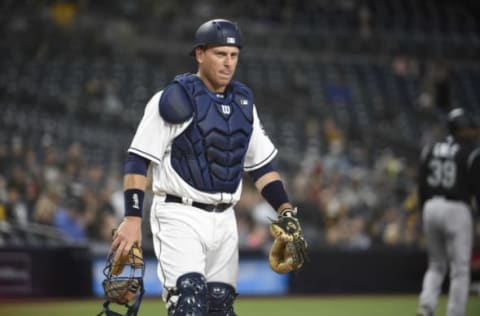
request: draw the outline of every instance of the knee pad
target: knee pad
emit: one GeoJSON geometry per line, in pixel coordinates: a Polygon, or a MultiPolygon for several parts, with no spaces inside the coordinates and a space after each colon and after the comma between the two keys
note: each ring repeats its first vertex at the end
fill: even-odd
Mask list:
{"type": "Polygon", "coordinates": [[[173,303],[168,308],[168,312],[169,316],[207,316],[208,310],[207,302],[208,290],[205,277],[199,273],[188,273],[179,277],[177,281],[176,288],[173,290],[169,291],[169,297],[168,301],[173,303]]]}
{"type": "Polygon", "coordinates": [[[237,295],[235,291],[234,287],[228,284],[219,282],[208,282],[208,316],[236,316],[233,309],[233,303],[237,295]]]}

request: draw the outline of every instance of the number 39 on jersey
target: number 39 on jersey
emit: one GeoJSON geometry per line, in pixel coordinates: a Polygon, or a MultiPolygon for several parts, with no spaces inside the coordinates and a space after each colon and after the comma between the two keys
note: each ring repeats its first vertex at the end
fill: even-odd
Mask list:
{"type": "Polygon", "coordinates": [[[428,184],[433,187],[437,187],[441,186],[447,189],[453,187],[455,183],[457,175],[457,171],[456,164],[454,158],[459,149],[458,144],[446,143],[438,143],[433,147],[432,157],[429,163],[430,173],[427,179],[428,184]]]}

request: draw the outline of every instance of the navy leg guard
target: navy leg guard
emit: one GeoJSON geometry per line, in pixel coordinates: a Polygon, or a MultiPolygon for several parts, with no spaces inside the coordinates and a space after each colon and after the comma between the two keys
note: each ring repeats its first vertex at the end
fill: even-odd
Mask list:
{"type": "Polygon", "coordinates": [[[208,315],[211,316],[236,316],[236,315],[233,309],[233,303],[237,295],[235,291],[234,287],[228,284],[219,282],[208,282],[208,315]]]}
{"type": "Polygon", "coordinates": [[[170,306],[168,311],[170,316],[208,316],[207,297],[208,293],[206,279],[202,274],[193,272],[185,274],[179,277],[177,281],[176,289],[168,294],[172,296],[178,296],[178,299],[174,305],[170,306]]]}

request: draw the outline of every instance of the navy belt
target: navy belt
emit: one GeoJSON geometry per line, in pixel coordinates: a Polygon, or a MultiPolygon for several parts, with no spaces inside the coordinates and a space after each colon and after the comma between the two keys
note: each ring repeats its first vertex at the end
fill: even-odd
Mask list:
{"type": "Polygon", "coordinates": [[[233,205],[227,203],[211,204],[199,203],[201,202],[184,203],[184,202],[181,197],[176,196],[168,194],[166,196],[165,202],[171,202],[184,204],[194,206],[194,207],[202,209],[208,212],[222,212],[231,207],[233,205]]]}
{"type": "Polygon", "coordinates": [[[446,195],[435,195],[431,198],[436,198],[434,197],[440,198],[444,198],[446,200],[454,202],[463,202],[469,204],[464,199],[457,197],[450,196],[446,195]]]}

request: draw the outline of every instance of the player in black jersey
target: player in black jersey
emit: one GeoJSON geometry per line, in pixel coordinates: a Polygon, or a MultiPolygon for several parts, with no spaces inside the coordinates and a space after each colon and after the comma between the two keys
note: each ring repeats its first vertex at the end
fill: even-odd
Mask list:
{"type": "Polygon", "coordinates": [[[426,239],[428,259],[428,267],[423,280],[422,291],[420,295],[417,316],[433,316],[444,279],[449,269],[450,283],[447,310],[447,316],[465,316],[470,280],[470,265],[473,236],[472,200],[475,199],[476,205],[480,205],[480,147],[475,146],[479,134],[478,124],[460,108],[455,108],[448,115],[448,124],[449,134],[446,139],[427,146],[422,150],[419,172],[419,198],[422,211],[423,227],[426,239]]]}

